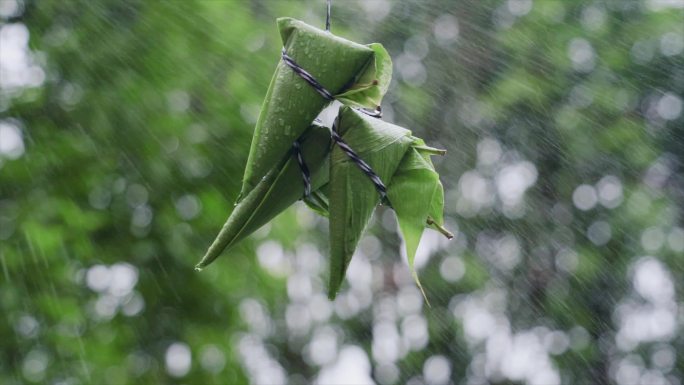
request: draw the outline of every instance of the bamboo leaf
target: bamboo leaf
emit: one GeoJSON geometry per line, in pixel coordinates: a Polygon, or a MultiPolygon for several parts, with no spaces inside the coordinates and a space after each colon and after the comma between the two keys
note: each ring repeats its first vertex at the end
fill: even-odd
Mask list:
{"type": "Polygon", "coordinates": [[[421,156],[424,159],[425,163],[420,163],[424,168],[427,167],[436,174],[436,185],[439,190],[437,195],[433,196],[428,214],[429,219],[427,224],[434,227],[448,238],[450,239],[454,237],[450,232],[442,227],[444,224],[443,214],[444,208],[444,198],[443,187],[439,179],[439,175],[435,172],[434,167],[431,160],[431,156],[436,155],[440,155],[442,156],[446,154],[446,150],[426,146],[423,140],[416,137],[413,147],[421,156]]]}
{"type": "MultiPolygon", "coordinates": [[[[243,179],[243,183],[239,200],[246,196],[259,182],[264,175],[287,153],[294,140],[302,134],[318,114],[329,102],[281,60],[278,64],[271,82],[257,121],[243,179]]],[[[374,55],[374,50],[364,45],[355,43],[291,18],[280,18],[277,22],[284,48],[290,57],[313,76],[329,91],[334,94],[342,92],[345,87],[354,83],[369,64],[374,55]]]]}
{"type": "MultiPolygon", "coordinates": [[[[380,196],[371,180],[359,168],[338,146],[334,146],[331,154],[329,192],[330,230],[330,277],[328,290],[330,299],[335,298],[357,245],[370,219],[375,208],[380,201],[380,196]]],[[[393,174],[413,141],[408,130],[355,111],[348,107],[342,106],[338,118],[338,129],[343,139],[375,172],[385,184],[390,183],[393,174]]]]}
{"type": "Polygon", "coordinates": [[[396,213],[405,246],[407,257],[413,278],[428,303],[428,301],[415,269],[415,255],[425,227],[429,222],[440,227],[443,222],[443,213],[444,195],[442,185],[430,159],[435,149],[425,146],[421,139],[415,138],[412,148],[407,151],[392,179],[391,183],[388,187],[388,200],[396,213]]]}
{"type": "Polygon", "coordinates": [[[339,101],[347,105],[365,108],[375,109],[379,107],[383,97],[388,90],[392,75],[392,63],[390,55],[382,45],[378,43],[373,43],[368,46],[374,51],[374,56],[371,64],[367,66],[363,73],[355,84],[351,86],[348,90],[336,96],[339,101]]]}
{"type": "Polygon", "coordinates": [[[329,216],[329,202],[326,191],[327,191],[328,184],[324,185],[324,186],[317,190],[313,191],[309,197],[305,197],[304,201],[310,209],[322,216],[327,217],[329,216]]]}
{"type": "MultiPolygon", "coordinates": [[[[230,248],[269,221],[303,196],[304,186],[299,165],[291,152],[286,154],[246,196],[237,204],[225,224],[201,261],[197,266],[198,270],[211,263],[225,250],[230,248]]],[[[330,148],[330,132],[328,128],[314,124],[304,133],[300,139],[302,155],[311,172],[311,184],[313,189],[318,189],[328,181],[329,168],[328,163],[330,148]]]]}

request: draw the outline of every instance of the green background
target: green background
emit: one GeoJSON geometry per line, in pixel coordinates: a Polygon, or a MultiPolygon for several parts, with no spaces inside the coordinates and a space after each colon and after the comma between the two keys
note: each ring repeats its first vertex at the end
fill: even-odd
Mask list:
{"type": "Polygon", "coordinates": [[[256,117],[281,51],[274,18],[288,15],[322,27],[325,1],[17,1],[0,0],[2,72],[0,101],[0,383],[97,384],[152,383],[224,384],[343,383],[374,381],[381,384],[513,384],[680,384],[684,371],[684,232],[682,218],[684,203],[684,9],[659,6],[660,1],[333,1],[332,32],[358,42],[382,42],[394,59],[394,79],[384,103],[385,119],[410,129],[432,146],[448,149],[448,156],[434,160],[445,187],[447,223],[458,236],[448,243],[429,231],[419,254],[420,277],[433,307],[425,308],[402,256],[393,213],[380,207],[352,263],[337,301],[326,300],[328,225],[300,202],[200,273],[192,270],[229,214],[239,189],[256,117]],[[26,65],[17,65],[23,46],[26,65]]]}

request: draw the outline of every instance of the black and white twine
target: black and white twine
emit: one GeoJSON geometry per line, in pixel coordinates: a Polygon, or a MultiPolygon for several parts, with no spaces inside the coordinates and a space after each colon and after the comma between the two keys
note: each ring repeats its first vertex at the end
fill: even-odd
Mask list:
{"type": "Polygon", "coordinates": [[[335,142],[338,146],[361,170],[372,182],[383,200],[385,199],[387,191],[385,186],[381,179],[363,159],[341,138],[337,131],[337,120],[333,126],[332,137],[335,142]]]}
{"type": "Polygon", "coordinates": [[[289,56],[284,47],[282,50],[282,58],[283,62],[291,68],[296,74],[302,78],[307,82],[322,96],[327,100],[331,101],[334,100],[334,96],[326,89],[309,73],[301,67],[289,56]]]}
{"type": "Polygon", "coordinates": [[[310,173],[306,164],[303,158],[300,145],[299,140],[296,140],[293,144],[293,148],[296,159],[300,168],[305,188],[304,195],[308,197],[311,192],[311,186],[310,173]]]}

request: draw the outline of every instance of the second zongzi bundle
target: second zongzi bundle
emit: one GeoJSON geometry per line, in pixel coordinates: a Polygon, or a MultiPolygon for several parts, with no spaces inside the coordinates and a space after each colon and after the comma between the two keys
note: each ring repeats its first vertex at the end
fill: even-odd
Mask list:
{"type": "Polygon", "coordinates": [[[424,228],[432,227],[450,236],[443,228],[443,189],[429,156],[445,152],[426,146],[422,140],[413,136],[411,131],[370,116],[348,107],[342,106],[335,124],[343,144],[334,145],[330,158],[330,181],[319,194],[327,196],[330,228],[330,272],[328,290],[329,297],[334,298],[340,287],[353,254],[376,207],[382,202],[395,210],[406,247],[406,252],[416,283],[420,286],[413,267],[414,256],[424,228]],[[378,185],[353,156],[359,157],[383,183],[378,185]],[[343,150],[345,145],[354,150],[352,156],[343,150]]]}

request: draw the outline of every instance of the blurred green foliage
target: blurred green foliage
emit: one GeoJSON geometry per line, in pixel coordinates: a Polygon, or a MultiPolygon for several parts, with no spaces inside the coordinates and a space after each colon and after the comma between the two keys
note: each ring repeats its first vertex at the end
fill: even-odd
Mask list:
{"type": "Polygon", "coordinates": [[[334,334],[333,359],[342,345],[358,345],[367,353],[373,379],[380,383],[441,383],[428,361],[439,355],[449,363],[448,380],[455,384],[499,383],[678,383],[684,372],[683,280],[684,134],[684,29],[682,8],[657,8],[658,1],[335,1],[332,32],[360,42],[382,42],[395,60],[395,78],[383,106],[387,119],[412,129],[429,144],[450,151],[444,159],[434,159],[447,193],[447,220],[459,236],[448,245],[426,237],[429,259],[419,273],[433,308],[425,308],[402,259],[391,212],[381,210],[355,258],[341,296],[332,304],[325,299],[327,224],[299,204],[199,274],[192,269],[231,210],[237,194],[256,116],[281,50],[274,18],[289,15],[322,26],[324,1],[71,1],[29,1],[0,21],[5,39],[25,26],[30,34],[29,47],[45,78],[38,86],[1,88],[0,153],[0,383],[101,384],[147,383],[279,383],[283,372],[290,383],[307,383],[332,362],[310,352],[318,335],[334,334]],[[495,359],[497,349],[515,354],[515,337],[539,340],[547,349],[551,370],[542,362],[531,362],[545,378],[509,370],[495,359]],[[12,154],[8,137],[20,131],[24,151],[12,154]]]}

